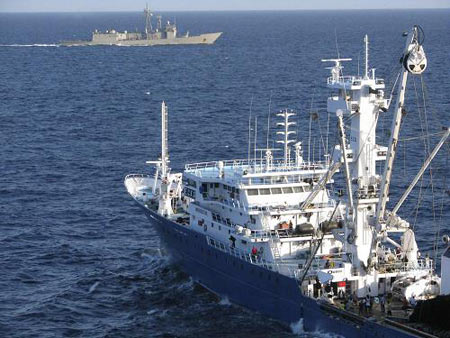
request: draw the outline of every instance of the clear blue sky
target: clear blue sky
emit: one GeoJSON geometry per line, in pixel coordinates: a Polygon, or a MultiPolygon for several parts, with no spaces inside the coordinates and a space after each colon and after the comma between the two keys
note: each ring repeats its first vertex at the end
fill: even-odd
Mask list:
{"type": "MultiPolygon", "coordinates": [[[[450,0],[377,0],[373,1],[357,0],[220,0],[153,0],[148,2],[151,8],[162,11],[208,10],[261,10],[306,9],[368,9],[375,8],[379,9],[388,8],[450,8],[450,0]]],[[[145,6],[146,0],[0,0],[0,12],[32,12],[77,11],[140,11],[145,6]]]]}

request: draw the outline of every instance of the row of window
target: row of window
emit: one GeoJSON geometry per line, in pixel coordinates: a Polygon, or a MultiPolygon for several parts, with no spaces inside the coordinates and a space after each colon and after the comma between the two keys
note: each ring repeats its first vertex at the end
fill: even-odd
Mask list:
{"type": "Polygon", "coordinates": [[[196,194],[195,190],[185,187],[184,190],[184,195],[191,198],[195,199],[196,195],[196,194]]]}
{"type": "Polygon", "coordinates": [[[197,187],[196,181],[189,178],[187,178],[183,177],[183,182],[185,186],[187,186],[185,185],[191,186],[195,188],[197,187]]]}
{"type": "Polygon", "coordinates": [[[312,189],[312,187],[308,185],[308,186],[285,187],[277,188],[268,188],[252,189],[248,189],[247,192],[248,196],[262,195],[279,194],[300,193],[306,192],[310,192],[312,189]]]}
{"type": "Polygon", "coordinates": [[[231,227],[232,225],[232,223],[230,219],[228,218],[223,218],[218,214],[212,213],[212,217],[214,221],[219,222],[220,222],[231,227]]]}
{"type": "Polygon", "coordinates": [[[221,187],[222,187],[223,190],[228,191],[234,193],[239,193],[239,189],[225,184],[217,183],[217,182],[215,183],[209,183],[209,185],[208,187],[208,183],[202,183],[202,185],[203,191],[209,190],[208,189],[209,186],[209,189],[217,189],[221,187]]]}

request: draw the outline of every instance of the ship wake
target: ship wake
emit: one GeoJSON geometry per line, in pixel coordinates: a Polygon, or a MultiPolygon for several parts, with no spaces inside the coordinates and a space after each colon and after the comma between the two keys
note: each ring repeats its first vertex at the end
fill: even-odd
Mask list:
{"type": "Polygon", "coordinates": [[[0,47],[58,47],[61,45],[57,44],[0,44],[0,47]]]}

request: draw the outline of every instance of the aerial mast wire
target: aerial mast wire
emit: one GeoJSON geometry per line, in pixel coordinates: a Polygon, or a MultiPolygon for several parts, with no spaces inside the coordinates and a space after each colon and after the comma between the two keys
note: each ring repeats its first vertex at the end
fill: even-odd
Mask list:
{"type": "Polygon", "coordinates": [[[252,95],[251,101],[249,114],[248,127],[248,165],[250,165],[250,161],[251,147],[251,125],[252,111],[253,97],[252,95]]]}
{"type": "Polygon", "coordinates": [[[269,148],[269,144],[270,126],[270,122],[271,106],[272,94],[272,90],[270,94],[269,104],[269,108],[267,120],[267,129],[266,146],[267,151],[269,148]]]}
{"type": "Polygon", "coordinates": [[[255,124],[254,131],[255,129],[254,142],[254,167],[256,170],[257,156],[257,148],[256,150],[257,142],[257,116],[255,116],[255,124]]]}
{"type": "Polygon", "coordinates": [[[365,78],[368,78],[369,76],[369,41],[367,33],[364,38],[365,46],[365,78]]]}

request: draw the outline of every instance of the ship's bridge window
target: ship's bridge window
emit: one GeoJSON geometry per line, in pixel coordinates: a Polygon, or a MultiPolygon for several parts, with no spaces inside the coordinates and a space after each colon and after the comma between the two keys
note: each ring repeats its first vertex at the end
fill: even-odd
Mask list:
{"type": "Polygon", "coordinates": [[[300,193],[304,192],[304,191],[303,187],[299,186],[293,188],[295,193],[300,193]]]}
{"type": "Polygon", "coordinates": [[[264,189],[259,189],[260,196],[261,195],[269,195],[270,193],[270,189],[268,188],[262,188],[264,189]]]}
{"type": "Polygon", "coordinates": [[[282,189],[280,188],[271,188],[271,193],[274,194],[282,194],[282,189]]]}
{"type": "Polygon", "coordinates": [[[248,188],[247,193],[249,196],[253,196],[258,195],[258,189],[249,189],[248,188]]]}
{"type": "Polygon", "coordinates": [[[293,193],[293,191],[292,187],[284,187],[282,188],[283,192],[284,193],[293,193]]]}
{"type": "Polygon", "coordinates": [[[312,191],[312,187],[309,185],[307,186],[305,186],[303,187],[305,192],[309,192],[312,191]]]}
{"type": "Polygon", "coordinates": [[[183,180],[185,183],[186,184],[193,187],[196,187],[196,181],[195,181],[191,179],[183,179],[183,180]]]}

